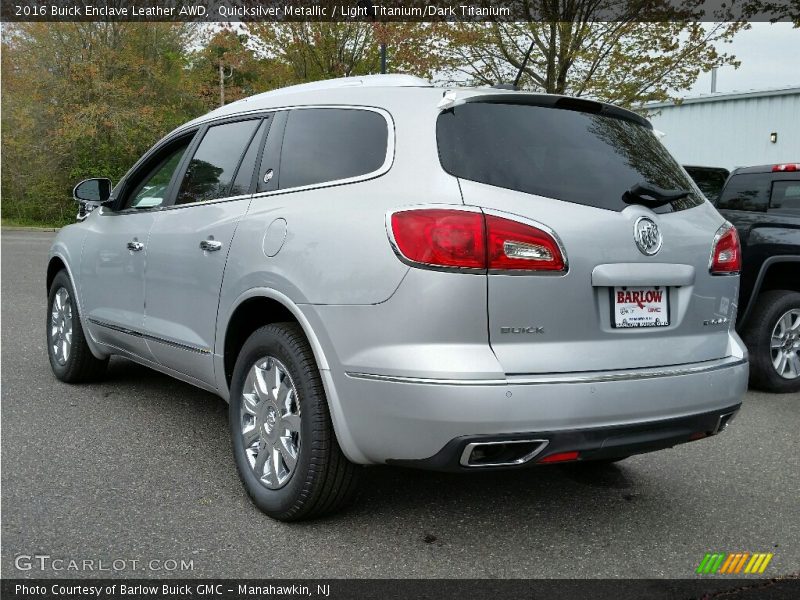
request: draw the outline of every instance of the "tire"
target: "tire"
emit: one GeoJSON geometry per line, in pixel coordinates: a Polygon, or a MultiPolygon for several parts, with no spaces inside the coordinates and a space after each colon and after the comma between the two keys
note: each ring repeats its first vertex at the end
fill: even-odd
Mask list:
{"type": "MultiPolygon", "coordinates": [[[[800,392],[800,293],[786,290],[772,290],[760,294],[748,323],[742,335],[750,354],[750,383],[752,387],[766,391],[778,393],[800,392]],[[784,344],[792,344],[787,351],[787,355],[796,357],[793,368],[790,364],[782,376],[773,362],[772,334],[778,329],[780,320],[786,319],[789,314],[789,319],[795,326],[791,333],[783,337],[784,344]]],[[[783,350],[786,346],[780,349],[774,349],[776,353],[783,350]]]]}
{"type": "Polygon", "coordinates": [[[257,507],[270,517],[283,521],[296,521],[315,518],[338,511],[352,501],[357,493],[360,468],[347,460],[339,446],[333,429],[325,393],[312,351],[298,324],[285,322],[267,325],[257,330],[247,339],[237,358],[232,379],[229,409],[229,422],[234,458],[239,475],[249,496],[257,507]]]}
{"type": "Polygon", "coordinates": [[[105,373],[109,358],[99,359],[94,356],[89,348],[83,331],[73,286],[66,271],[62,269],[55,277],[50,287],[47,306],[46,331],[48,356],[53,373],[60,380],[67,383],[79,383],[100,380],[105,373]]]}

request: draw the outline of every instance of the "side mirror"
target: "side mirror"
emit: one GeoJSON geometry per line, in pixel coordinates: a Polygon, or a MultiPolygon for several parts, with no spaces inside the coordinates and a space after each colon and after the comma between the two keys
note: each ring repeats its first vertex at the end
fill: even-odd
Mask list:
{"type": "Polygon", "coordinates": [[[104,203],[110,198],[112,187],[112,183],[110,179],[106,178],[90,178],[82,181],[75,186],[73,190],[73,197],[76,202],[83,203],[104,203]]]}

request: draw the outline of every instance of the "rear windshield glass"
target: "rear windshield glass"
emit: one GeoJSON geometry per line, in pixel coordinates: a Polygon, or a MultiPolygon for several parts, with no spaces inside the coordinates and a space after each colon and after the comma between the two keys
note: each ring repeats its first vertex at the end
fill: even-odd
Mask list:
{"type": "Polygon", "coordinates": [[[569,110],[527,105],[495,104],[475,102],[455,107],[442,113],[437,120],[437,140],[442,167],[454,176],[491,185],[609,210],[621,211],[628,205],[623,200],[624,193],[636,184],[645,183],[670,190],[693,190],[689,196],[655,209],[656,212],[668,212],[696,206],[704,201],[690,180],[649,128],[628,120],[569,110]]]}
{"type": "Polygon", "coordinates": [[[771,173],[746,173],[744,174],[735,174],[729,179],[718,200],[717,207],[721,209],[748,211],[760,211],[765,212],[769,206],[770,192],[773,177],[771,173]]]}

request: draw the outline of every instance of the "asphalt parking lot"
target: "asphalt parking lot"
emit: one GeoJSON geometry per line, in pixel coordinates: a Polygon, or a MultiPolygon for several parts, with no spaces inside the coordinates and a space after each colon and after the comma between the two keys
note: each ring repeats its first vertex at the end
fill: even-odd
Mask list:
{"type": "Polygon", "coordinates": [[[691,577],[705,552],[774,552],[765,576],[775,577],[800,571],[800,394],[780,396],[751,392],[737,421],[723,435],[594,470],[562,467],[462,476],[377,467],[366,470],[360,502],[344,513],[320,521],[287,525],[270,520],[251,505],[239,482],[229,450],[225,403],[219,398],[122,359],[113,360],[105,382],[75,387],[58,382],[50,373],[44,341],[46,253],[54,233],[2,232],[2,577],[110,576],[115,572],[17,570],[16,556],[42,554],[66,560],[125,561],[124,576],[259,577],[452,577],[456,578],[509,577],[691,577]],[[151,560],[156,566],[191,561],[192,571],[147,570],[151,560]]]}

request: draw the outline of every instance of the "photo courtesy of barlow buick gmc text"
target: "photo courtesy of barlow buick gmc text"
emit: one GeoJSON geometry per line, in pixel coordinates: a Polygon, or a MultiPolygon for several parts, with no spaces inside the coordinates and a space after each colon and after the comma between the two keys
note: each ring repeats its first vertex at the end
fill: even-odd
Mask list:
{"type": "Polygon", "coordinates": [[[797,598],[800,590],[800,70],[790,58],[800,46],[800,12],[796,3],[693,0],[453,3],[296,2],[233,6],[212,1],[93,4],[2,0],[2,399],[0,403],[0,587],[7,598],[517,598],[797,598]]]}

